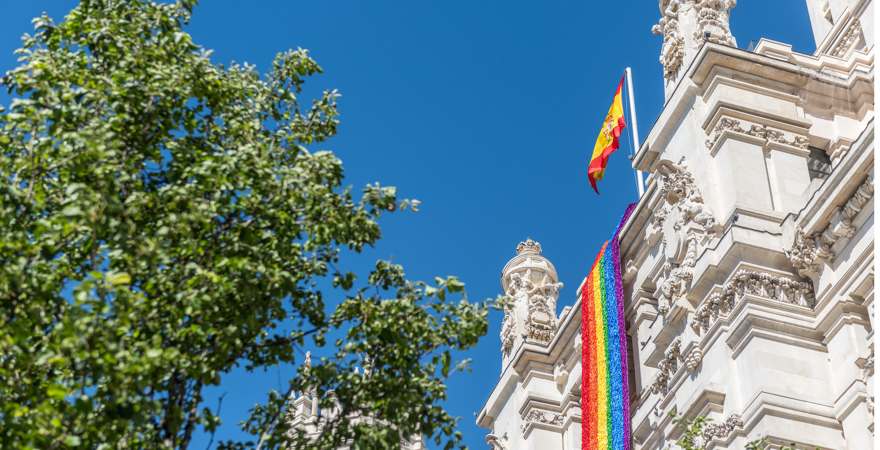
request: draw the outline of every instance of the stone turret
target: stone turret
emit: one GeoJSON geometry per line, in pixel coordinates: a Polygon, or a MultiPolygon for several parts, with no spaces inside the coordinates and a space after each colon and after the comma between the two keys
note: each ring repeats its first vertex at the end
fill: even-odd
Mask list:
{"type": "Polygon", "coordinates": [[[516,246],[516,255],[503,267],[501,281],[502,289],[512,300],[505,312],[501,335],[503,362],[502,367],[506,366],[510,357],[521,344],[525,342],[542,345],[548,345],[556,334],[558,323],[556,311],[557,298],[562,284],[558,282],[556,270],[552,263],[541,254],[541,245],[530,238],[516,246]]]}
{"type": "Polygon", "coordinates": [[[664,68],[664,82],[666,98],[670,96],[683,73],[693,60],[703,43],[707,41],[736,47],[736,42],[730,31],[729,24],[730,11],[736,4],[736,0],[660,0],[659,5],[661,17],[658,23],[652,28],[652,33],[663,36],[663,43],[661,49],[660,62],[664,68]]]}

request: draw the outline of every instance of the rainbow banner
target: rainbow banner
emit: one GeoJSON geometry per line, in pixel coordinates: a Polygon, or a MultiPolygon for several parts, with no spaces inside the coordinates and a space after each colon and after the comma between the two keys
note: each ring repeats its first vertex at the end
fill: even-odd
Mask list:
{"type": "Polygon", "coordinates": [[[582,448],[593,450],[629,450],[631,446],[631,429],[629,408],[627,342],[624,314],[624,301],[618,235],[620,229],[630,215],[636,204],[631,204],[627,208],[610,242],[606,241],[598,255],[581,289],[582,315],[581,329],[582,341],[582,382],[581,397],[582,419],[582,448]]]}

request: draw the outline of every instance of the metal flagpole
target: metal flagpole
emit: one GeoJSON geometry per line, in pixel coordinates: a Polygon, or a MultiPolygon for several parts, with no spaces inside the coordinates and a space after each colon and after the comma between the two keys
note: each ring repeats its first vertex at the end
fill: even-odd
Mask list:
{"type": "MultiPolygon", "coordinates": [[[[632,124],[631,131],[632,129],[633,150],[634,154],[639,151],[640,143],[636,115],[632,76],[632,71],[630,67],[625,67],[625,74],[627,82],[627,86],[629,103],[629,107],[632,124]]],[[[643,175],[642,171],[638,170],[636,172],[637,183],[639,198],[641,198],[644,193],[644,188],[643,175]]]]}

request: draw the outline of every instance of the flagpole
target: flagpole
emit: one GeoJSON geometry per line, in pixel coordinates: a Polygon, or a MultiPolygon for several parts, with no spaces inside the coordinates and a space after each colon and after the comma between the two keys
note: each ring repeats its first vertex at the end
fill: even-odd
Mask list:
{"type": "MultiPolygon", "coordinates": [[[[640,145],[636,113],[632,76],[632,71],[630,67],[626,67],[625,72],[627,83],[627,87],[630,113],[632,125],[631,130],[632,130],[633,150],[634,154],[639,151],[640,145]]],[[[639,199],[644,195],[644,189],[643,174],[641,170],[637,170],[636,173],[637,184],[639,199]]]]}

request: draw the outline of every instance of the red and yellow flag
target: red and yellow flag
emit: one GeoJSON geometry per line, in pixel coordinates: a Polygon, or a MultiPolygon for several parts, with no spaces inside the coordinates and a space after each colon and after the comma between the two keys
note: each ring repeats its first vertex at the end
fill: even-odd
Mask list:
{"type": "Polygon", "coordinates": [[[588,177],[591,185],[598,195],[597,181],[602,179],[610,156],[619,146],[619,137],[626,124],[624,118],[624,113],[622,101],[622,89],[625,78],[622,77],[615,94],[613,101],[597,138],[589,164],[588,171],[588,177]]]}

